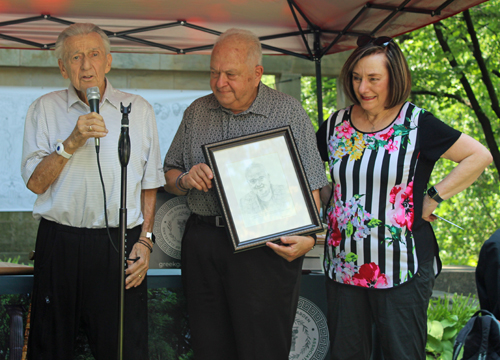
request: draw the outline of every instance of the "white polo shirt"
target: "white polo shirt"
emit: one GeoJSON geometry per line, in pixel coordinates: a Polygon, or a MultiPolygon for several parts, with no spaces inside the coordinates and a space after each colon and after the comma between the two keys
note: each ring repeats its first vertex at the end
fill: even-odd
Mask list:
{"type": "MultiPolygon", "coordinates": [[[[119,226],[119,215],[121,184],[121,167],[118,154],[118,141],[120,133],[122,115],[120,109],[120,103],[127,107],[131,102],[132,108],[129,115],[130,127],[131,156],[127,169],[127,227],[131,228],[143,223],[141,208],[141,190],[162,187],[165,182],[162,166],[156,122],[152,106],[142,97],[115,90],[107,79],[106,93],[101,98],[100,111],[109,132],[106,137],[100,139],[100,161],[106,192],[109,227],[119,226]]],[[[33,216],[37,219],[44,218],[68,226],[88,228],[105,228],[103,193],[97,163],[94,138],[89,138],[84,146],[76,150],[58,177],[45,193],[39,195],[34,205],[33,216]]],[[[49,93],[37,99],[29,108],[25,124],[22,162],[21,169],[23,180],[27,184],[34,170],[44,157],[54,152],[58,141],[64,141],[72,133],[79,116],[90,113],[90,107],[78,98],[75,88],[71,84],[68,89],[49,93]]]]}

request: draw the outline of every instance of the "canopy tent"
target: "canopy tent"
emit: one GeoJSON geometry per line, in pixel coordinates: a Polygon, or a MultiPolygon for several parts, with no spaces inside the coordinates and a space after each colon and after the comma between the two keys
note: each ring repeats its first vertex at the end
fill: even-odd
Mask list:
{"type": "MultiPolygon", "coordinates": [[[[179,0],[88,0],[84,1],[66,0],[0,0],[0,48],[52,49],[58,34],[67,26],[75,22],[92,22],[107,32],[114,52],[189,54],[208,54],[218,35],[229,28],[234,27],[252,30],[261,40],[265,54],[283,54],[296,56],[316,62],[317,83],[321,85],[321,59],[324,55],[354,49],[357,36],[364,35],[395,37],[456,14],[485,1],[480,0],[375,0],[368,2],[364,0],[179,0]]],[[[321,86],[318,86],[318,115],[322,123],[322,107],[321,86]]]]}

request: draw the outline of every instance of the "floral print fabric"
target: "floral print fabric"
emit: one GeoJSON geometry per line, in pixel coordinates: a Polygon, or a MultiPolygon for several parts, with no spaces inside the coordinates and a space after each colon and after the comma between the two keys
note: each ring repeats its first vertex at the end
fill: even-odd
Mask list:
{"type": "Polygon", "coordinates": [[[393,123],[387,128],[375,133],[363,133],[354,128],[350,121],[350,108],[339,112],[335,118],[331,118],[330,131],[327,144],[330,170],[333,182],[333,192],[331,201],[327,211],[328,221],[327,244],[324,268],[333,280],[346,284],[369,288],[386,288],[396,286],[411,278],[417,265],[417,259],[414,250],[412,227],[414,219],[413,188],[413,176],[418,157],[415,147],[419,115],[424,111],[407,102],[393,123]]]}

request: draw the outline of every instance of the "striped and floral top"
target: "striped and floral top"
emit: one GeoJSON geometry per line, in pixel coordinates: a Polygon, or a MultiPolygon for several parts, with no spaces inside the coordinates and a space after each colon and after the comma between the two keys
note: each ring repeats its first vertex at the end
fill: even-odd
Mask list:
{"type": "Polygon", "coordinates": [[[436,274],[440,271],[441,265],[438,254],[438,247],[431,225],[421,218],[423,199],[429,178],[435,163],[455,142],[461,134],[436,118],[430,113],[406,101],[393,123],[384,129],[373,133],[360,132],[351,123],[351,107],[336,112],[322,125],[317,134],[318,147],[323,160],[328,162],[333,185],[332,195],[327,209],[328,227],[325,247],[324,270],[331,279],[340,283],[370,288],[390,288],[409,281],[418,269],[418,264],[434,260],[436,274]]]}

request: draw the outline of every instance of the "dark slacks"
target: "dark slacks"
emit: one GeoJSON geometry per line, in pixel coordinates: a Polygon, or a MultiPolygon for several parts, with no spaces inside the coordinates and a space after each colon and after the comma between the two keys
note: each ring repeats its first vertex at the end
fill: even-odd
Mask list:
{"type": "Polygon", "coordinates": [[[372,326],[375,325],[383,354],[385,360],[425,360],[425,348],[427,337],[427,310],[435,279],[432,263],[420,264],[418,271],[412,280],[405,284],[389,289],[369,289],[348,285],[340,284],[330,279],[326,282],[328,305],[328,322],[331,344],[330,351],[332,360],[369,360],[372,349],[372,326]]]}
{"type": "MultiPolygon", "coordinates": [[[[120,279],[118,254],[111,245],[105,229],[85,229],[66,226],[42,219],[39,227],[36,244],[31,326],[28,347],[28,360],[71,360],[74,356],[75,338],[81,325],[88,337],[91,350],[96,360],[109,360],[117,358],[118,344],[118,321],[119,283],[120,279]]],[[[146,278],[139,287],[125,291],[124,326],[124,359],[135,360],[148,360],[147,287],[146,278]]],[[[127,254],[138,239],[141,230],[140,226],[127,230],[127,254]]],[[[115,245],[118,249],[119,229],[110,229],[115,245]]]]}
{"type": "Polygon", "coordinates": [[[269,247],[262,247],[234,254],[232,245],[227,236],[224,228],[219,228],[201,221],[197,215],[192,215],[187,222],[182,244],[182,277],[187,303],[194,355],[197,360],[287,360],[291,345],[293,323],[298,303],[302,258],[289,262],[278,256],[269,247]]]}

